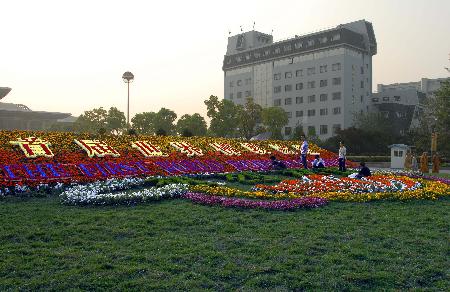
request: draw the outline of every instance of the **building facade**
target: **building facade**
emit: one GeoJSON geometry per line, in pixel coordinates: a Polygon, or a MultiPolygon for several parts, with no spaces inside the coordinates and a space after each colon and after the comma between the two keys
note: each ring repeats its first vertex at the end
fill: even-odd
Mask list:
{"type": "Polygon", "coordinates": [[[379,112],[384,115],[391,121],[395,131],[400,135],[404,134],[413,127],[418,126],[418,118],[422,111],[424,102],[428,98],[433,98],[435,92],[441,88],[443,82],[450,81],[450,78],[440,78],[434,79],[422,78],[420,81],[414,82],[387,84],[377,84],[377,91],[379,92],[373,94],[370,100],[369,111],[372,112],[379,112]]]}
{"type": "Polygon", "coordinates": [[[248,98],[252,98],[254,102],[264,107],[279,106],[287,112],[290,121],[283,131],[284,137],[289,137],[297,126],[303,127],[303,131],[308,134],[314,134],[323,139],[329,138],[339,129],[346,129],[354,124],[354,113],[368,112],[372,87],[372,57],[378,51],[372,23],[362,20],[346,24],[341,24],[334,28],[302,36],[298,36],[274,43],[271,35],[252,31],[229,37],[227,49],[223,64],[224,76],[224,98],[232,101],[237,104],[244,104],[248,98]]]}

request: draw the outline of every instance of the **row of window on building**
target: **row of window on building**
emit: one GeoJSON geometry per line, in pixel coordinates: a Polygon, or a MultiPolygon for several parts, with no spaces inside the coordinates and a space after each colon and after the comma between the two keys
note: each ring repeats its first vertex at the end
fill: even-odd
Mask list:
{"type": "MultiPolygon", "coordinates": [[[[311,67],[306,69],[306,75],[309,76],[316,74],[316,67],[311,67]]],[[[341,63],[334,63],[336,64],[332,64],[332,71],[340,71],[341,69],[341,63]]],[[[304,69],[299,69],[295,71],[295,77],[303,77],[304,75],[304,69]]],[[[324,73],[328,72],[328,67],[327,65],[323,65],[319,67],[319,71],[320,73],[324,73]]],[[[292,71],[288,71],[284,73],[284,79],[288,79],[293,77],[293,73],[292,71]]],[[[274,76],[274,80],[281,80],[282,74],[280,73],[275,73],[274,76]]]]}
{"type": "MultiPolygon", "coordinates": [[[[311,117],[316,116],[317,111],[315,110],[317,109],[309,109],[307,110],[301,110],[295,111],[295,117],[299,118],[300,117],[304,117],[306,113],[306,116],[311,117]]],[[[328,108],[322,108],[318,111],[321,117],[322,116],[326,116],[330,113],[328,113],[328,108]]],[[[341,114],[341,107],[335,107],[333,108],[332,109],[332,113],[333,115],[337,115],[341,114]]],[[[288,118],[292,118],[293,112],[286,112],[288,117],[288,118]]]]}
{"type": "MultiPolygon", "coordinates": [[[[342,96],[342,92],[336,92],[332,93],[331,98],[333,100],[341,100],[342,96]]],[[[322,102],[328,101],[328,94],[324,93],[319,95],[319,100],[322,102]]],[[[303,104],[304,102],[304,97],[302,96],[297,96],[299,97],[295,97],[295,104],[303,104]]],[[[307,101],[308,103],[312,103],[316,102],[316,95],[311,95],[307,97],[307,101]]],[[[292,105],[293,103],[293,98],[289,97],[284,99],[284,105],[292,105]]],[[[281,106],[282,102],[281,98],[277,99],[274,99],[273,104],[275,106],[281,106]]]]}
{"type": "MultiPolygon", "coordinates": [[[[398,102],[399,101],[401,100],[401,97],[399,96],[393,96],[393,100],[398,102]]],[[[390,97],[386,96],[382,98],[382,100],[383,102],[390,101],[390,97]]],[[[378,102],[381,100],[377,97],[373,97],[375,98],[372,98],[372,102],[378,102]]]]}
{"type": "MultiPolygon", "coordinates": [[[[316,38],[318,39],[312,38],[304,41],[300,40],[296,41],[294,45],[294,49],[300,49],[309,47],[313,46],[317,44],[324,44],[330,41],[335,41],[340,40],[340,33],[336,33],[331,37],[323,36],[316,38]]],[[[258,58],[268,56],[272,53],[277,55],[283,52],[289,52],[293,50],[292,44],[289,43],[282,46],[274,46],[273,49],[268,48],[263,51],[259,50],[253,52],[253,57],[256,59],[260,59],[258,58]]],[[[245,55],[239,55],[235,57],[235,62],[242,62],[244,59],[248,61],[252,57],[250,53],[246,53],[245,55]]],[[[231,58],[229,58],[227,64],[231,63],[231,58]]]]}
{"type": "MultiPolygon", "coordinates": [[[[251,80],[253,79],[250,78],[246,78],[244,81],[245,81],[245,85],[247,85],[251,84],[251,80]]],[[[241,86],[243,85],[243,80],[237,80],[236,83],[237,86],[241,86]]],[[[234,83],[235,85],[234,81],[230,81],[230,87],[234,87],[234,83]]]]}
{"type": "MultiPolygon", "coordinates": [[[[308,135],[317,135],[316,127],[312,125],[313,126],[309,126],[305,129],[307,134],[308,135]]],[[[320,125],[319,128],[319,135],[327,135],[328,133],[328,125],[320,125]]],[[[341,130],[341,125],[339,124],[333,124],[332,127],[333,134],[337,134],[337,132],[341,130]]],[[[292,127],[285,127],[284,131],[287,136],[291,135],[293,130],[292,127]]]]}
{"type": "MultiPolygon", "coordinates": [[[[330,83],[334,86],[342,85],[342,81],[341,77],[335,77],[337,78],[332,78],[332,83],[330,83]]],[[[316,81],[308,81],[306,84],[306,88],[309,89],[315,89],[316,87],[316,81]]],[[[320,88],[327,87],[328,85],[328,80],[326,79],[322,79],[324,80],[320,80],[318,84],[320,88]]],[[[303,90],[304,88],[304,84],[305,83],[301,82],[295,84],[295,90],[303,90]]],[[[287,84],[285,85],[284,86],[284,92],[289,92],[293,90],[293,85],[291,84],[287,84]]],[[[281,93],[282,91],[282,86],[274,86],[274,93],[281,93]]],[[[361,81],[361,88],[364,88],[364,81],[361,81]]]]}
{"type": "MultiPolygon", "coordinates": [[[[236,94],[236,98],[239,99],[243,97],[243,92],[245,97],[251,97],[251,91],[249,90],[250,91],[241,92],[237,92],[236,94]]],[[[229,99],[234,99],[234,93],[230,93],[229,95],[229,99]]]]}

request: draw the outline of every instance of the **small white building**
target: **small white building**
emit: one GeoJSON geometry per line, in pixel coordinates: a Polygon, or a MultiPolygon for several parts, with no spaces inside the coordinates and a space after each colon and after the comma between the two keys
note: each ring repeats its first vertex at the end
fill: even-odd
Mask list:
{"type": "Polygon", "coordinates": [[[410,147],[404,144],[394,144],[387,147],[391,149],[391,164],[390,168],[395,169],[403,169],[404,167],[405,162],[406,154],[410,147]]]}

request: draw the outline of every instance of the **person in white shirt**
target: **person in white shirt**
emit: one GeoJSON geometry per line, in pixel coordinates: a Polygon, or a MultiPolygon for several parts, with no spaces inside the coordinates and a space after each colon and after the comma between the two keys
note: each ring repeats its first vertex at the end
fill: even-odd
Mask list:
{"type": "Polygon", "coordinates": [[[339,167],[339,171],[346,171],[345,163],[346,161],[346,147],[344,146],[344,142],[341,141],[338,155],[339,167]]]}
{"type": "Polygon", "coordinates": [[[303,141],[300,149],[301,159],[303,166],[306,170],[308,168],[307,163],[307,157],[308,147],[308,143],[305,136],[303,134],[301,137],[303,141]]]}
{"type": "Polygon", "coordinates": [[[313,169],[324,168],[325,168],[325,164],[322,158],[320,158],[320,155],[315,155],[315,159],[312,163],[312,165],[313,169]]]}

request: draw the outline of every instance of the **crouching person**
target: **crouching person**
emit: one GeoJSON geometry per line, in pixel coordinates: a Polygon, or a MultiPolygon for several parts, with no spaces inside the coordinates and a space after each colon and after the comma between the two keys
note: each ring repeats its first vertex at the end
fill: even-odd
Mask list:
{"type": "Polygon", "coordinates": [[[276,170],[281,170],[286,169],[286,165],[281,161],[277,160],[275,156],[271,156],[270,158],[272,162],[272,168],[276,170]]]}
{"type": "Polygon", "coordinates": [[[312,163],[313,170],[314,169],[316,169],[325,168],[325,164],[322,158],[320,158],[320,155],[315,155],[315,159],[312,163]]]}

